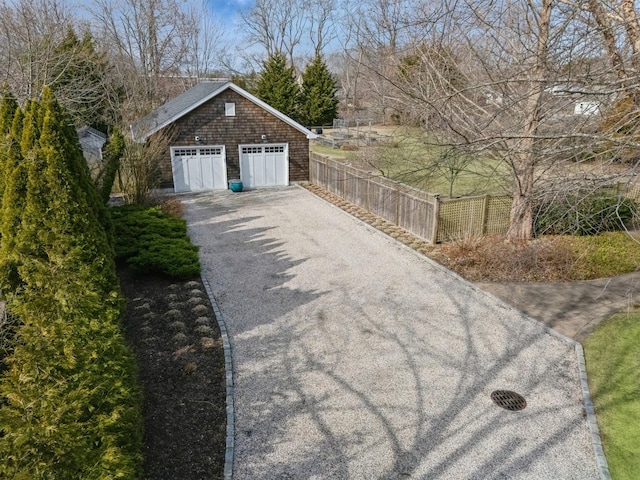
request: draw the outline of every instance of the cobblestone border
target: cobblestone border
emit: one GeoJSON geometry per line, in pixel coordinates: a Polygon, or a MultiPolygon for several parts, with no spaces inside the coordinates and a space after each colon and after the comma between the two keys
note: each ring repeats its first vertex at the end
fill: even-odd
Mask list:
{"type": "MultiPolygon", "coordinates": [[[[547,333],[574,347],[580,379],[584,410],[590,433],[597,467],[599,472],[600,480],[612,480],[602,445],[594,409],[588,386],[586,366],[583,348],[580,343],[556,331],[537,320],[523,314],[523,318],[539,325],[547,333]]],[[[360,222],[367,228],[387,237],[391,241],[397,243],[401,248],[408,249],[416,255],[425,259],[434,267],[446,273],[455,277],[475,290],[489,296],[507,308],[512,309],[514,308],[494,295],[481,289],[458,274],[440,264],[428,256],[381,230],[330,201],[330,199],[318,194],[312,188],[300,187],[317,197],[325,201],[339,210],[360,222]]],[[[320,187],[313,186],[321,191],[320,187]]],[[[345,199],[340,200],[349,203],[345,199]]]]}
{"type": "Polygon", "coordinates": [[[611,480],[610,472],[601,441],[593,404],[591,398],[587,380],[587,374],[586,365],[583,347],[580,343],[576,342],[575,349],[579,368],[584,407],[587,420],[591,434],[596,460],[600,475],[601,480],[611,480]]]}
{"type": "Polygon", "coordinates": [[[235,437],[234,387],[233,378],[233,372],[232,351],[225,322],[217,302],[214,297],[209,282],[201,272],[201,279],[212,306],[213,311],[220,330],[223,346],[225,366],[226,400],[226,443],[225,452],[224,479],[233,479],[233,468],[235,437]]]}

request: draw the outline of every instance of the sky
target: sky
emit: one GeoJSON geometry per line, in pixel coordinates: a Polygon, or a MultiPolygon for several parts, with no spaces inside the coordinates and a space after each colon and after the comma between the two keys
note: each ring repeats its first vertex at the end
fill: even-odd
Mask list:
{"type": "Polygon", "coordinates": [[[216,16],[221,16],[225,20],[233,21],[235,16],[239,15],[239,11],[253,5],[253,0],[206,0],[206,2],[210,7],[216,16]]]}

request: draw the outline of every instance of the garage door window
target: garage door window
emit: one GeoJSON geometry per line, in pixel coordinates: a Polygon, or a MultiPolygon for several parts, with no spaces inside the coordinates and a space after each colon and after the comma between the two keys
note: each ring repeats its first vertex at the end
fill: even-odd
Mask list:
{"type": "Polygon", "coordinates": [[[257,154],[262,153],[262,147],[242,147],[242,154],[257,154]]]}
{"type": "Polygon", "coordinates": [[[193,156],[197,155],[198,150],[196,149],[175,149],[174,151],[174,155],[177,156],[181,157],[188,156],[193,156]]]}
{"type": "Polygon", "coordinates": [[[219,148],[200,148],[199,151],[200,155],[221,155],[223,149],[219,148]]]}
{"type": "Polygon", "coordinates": [[[264,147],[264,152],[267,153],[282,153],[285,151],[285,147],[283,146],[267,146],[269,147],[264,147]]]}

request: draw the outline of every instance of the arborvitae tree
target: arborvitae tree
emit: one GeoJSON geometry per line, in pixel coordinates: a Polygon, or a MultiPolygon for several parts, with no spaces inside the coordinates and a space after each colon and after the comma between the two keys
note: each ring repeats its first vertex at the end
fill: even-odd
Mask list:
{"type": "Polygon", "coordinates": [[[23,121],[22,134],[20,138],[20,146],[23,157],[27,157],[29,153],[37,142],[39,135],[39,130],[42,123],[38,121],[38,117],[39,103],[32,100],[26,100],[24,107],[24,117],[23,121]]]}
{"type": "MultiPolygon", "coordinates": [[[[25,112],[21,144],[22,154],[22,163],[26,172],[26,193],[23,207],[20,217],[20,225],[15,235],[15,244],[14,249],[10,256],[17,262],[18,274],[21,280],[16,284],[12,285],[12,293],[22,291],[25,279],[32,276],[25,270],[25,259],[36,259],[40,261],[47,261],[44,245],[44,236],[49,234],[43,227],[48,215],[48,198],[53,194],[43,180],[44,176],[45,164],[39,148],[39,132],[41,127],[39,123],[41,106],[38,102],[32,102],[25,112]]],[[[43,278],[38,281],[47,283],[43,278]]]]}
{"type": "Polygon", "coordinates": [[[73,276],[85,285],[85,292],[91,294],[93,284],[99,290],[95,294],[104,294],[113,290],[117,284],[113,262],[113,250],[110,237],[105,230],[104,222],[108,215],[90,179],[88,169],[80,150],[75,129],[69,126],[69,117],[63,111],[49,89],[44,89],[42,105],[44,119],[39,142],[39,155],[43,160],[45,167],[41,181],[45,184],[48,191],[46,207],[49,211],[41,220],[42,228],[46,233],[44,246],[49,264],[58,264],[56,270],[64,275],[73,276]]]}
{"type": "Polygon", "coordinates": [[[120,165],[120,161],[123,155],[125,147],[125,140],[123,135],[118,129],[114,129],[111,134],[104,148],[103,155],[104,163],[100,172],[96,180],[96,186],[99,190],[102,201],[106,205],[109,200],[116,175],[120,165]]]}
{"type": "Polygon", "coordinates": [[[287,66],[287,61],[285,55],[281,53],[276,53],[268,58],[263,65],[263,70],[257,83],[255,92],[256,96],[277,110],[295,120],[299,120],[298,104],[300,89],[295,77],[295,72],[293,67],[287,66]]]}
{"type": "Polygon", "coordinates": [[[7,168],[6,164],[7,160],[8,151],[11,141],[9,136],[11,129],[15,113],[18,108],[18,103],[6,86],[5,86],[0,94],[1,95],[0,102],[0,206],[1,206],[4,187],[6,180],[7,168]]]}
{"type": "Polygon", "coordinates": [[[4,240],[0,246],[0,289],[7,299],[11,310],[20,320],[14,347],[0,382],[0,478],[141,478],[141,423],[140,404],[133,359],[119,330],[121,307],[112,248],[98,218],[100,202],[79,149],[75,130],[49,90],[45,90],[42,102],[30,102],[23,119],[20,110],[16,111],[11,131],[14,166],[5,189],[0,227],[4,240]]]}
{"type": "Polygon", "coordinates": [[[5,295],[14,290],[19,281],[17,269],[18,263],[15,255],[16,239],[19,230],[26,199],[27,181],[27,169],[22,157],[20,142],[22,136],[24,116],[21,109],[16,109],[9,137],[11,139],[2,174],[5,178],[4,190],[0,210],[0,291],[5,295]]]}
{"type": "Polygon", "coordinates": [[[12,125],[14,114],[18,107],[17,101],[6,85],[2,88],[0,103],[0,138],[2,138],[9,133],[12,125]]]}
{"type": "Polygon", "coordinates": [[[300,104],[301,118],[303,123],[309,126],[318,126],[332,123],[333,119],[337,117],[338,101],[336,94],[337,88],[335,79],[329,71],[321,55],[317,55],[314,59],[307,67],[302,76],[302,86],[300,98],[300,104]]]}
{"type": "Polygon", "coordinates": [[[69,302],[76,296],[83,296],[83,291],[90,295],[94,282],[100,294],[113,291],[117,283],[113,263],[112,232],[106,233],[104,225],[111,226],[108,215],[91,180],[79,146],[75,130],[48,88],[44,90],[42,102],[30,102],[24,117],[20,146],[21,158],[14,169],[3,203],[2,236],[9,235],[12,240],[3,243],[0,248],[0,265],[4,265],[0,288],[6,293],[47,297],[44,292],[70,282],[65,294],[78,288],[77,294],[64,301],[69,302]],[[15,206],[9,203],[17,200],[15,206]]]}
{"type": "Polygon", "coordinates": [[[72,119],[60,105],[49,88],[45,88],[42,96],[43,112],[51,112],[52,117],[50,121],[56,122],[49,127],[53,138],[51,144],[55,144],[62,154],[75,180],[86,197],[89,205],[107,234],[107,238],[112,249],[114,244],[112,222],[108,211],[99,194],[91,177],[88,166],[84,157],[72,119]]]}

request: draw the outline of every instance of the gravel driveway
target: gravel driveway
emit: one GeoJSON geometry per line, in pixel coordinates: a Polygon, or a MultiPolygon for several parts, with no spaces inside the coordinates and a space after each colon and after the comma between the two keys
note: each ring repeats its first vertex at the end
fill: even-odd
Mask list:
{"type": "Polygon", "coordinates": [[[210,193],[182,197],[191,238],[200,248],[203,270],[226,322],[233,351],[235,390],[235,459],[233,465],[235,479],[599,479],[590,433],[584,414],[575,348],[506,305],[301,188],[291,187],[239,193],[210,193]],[[496,389],[514,390],[526,397],[527,407],[516,413],[494,405],[489,395],[496,389]]]}

